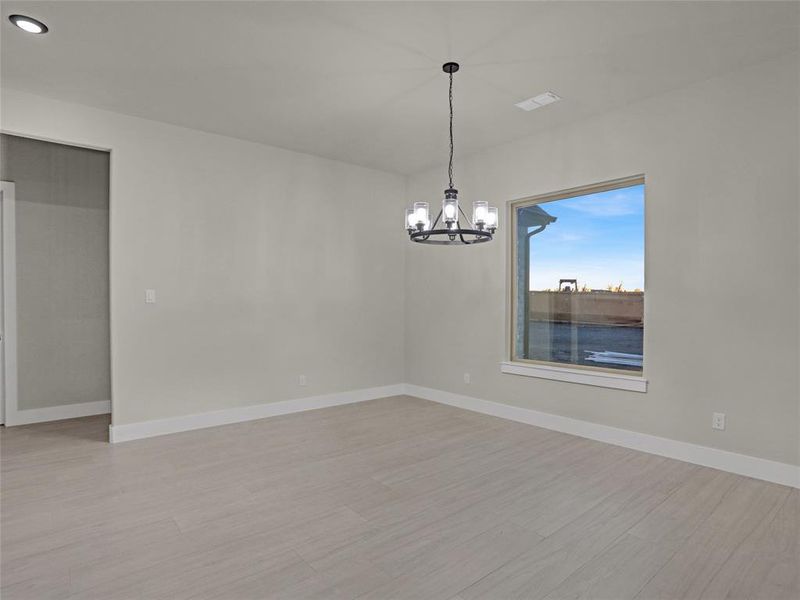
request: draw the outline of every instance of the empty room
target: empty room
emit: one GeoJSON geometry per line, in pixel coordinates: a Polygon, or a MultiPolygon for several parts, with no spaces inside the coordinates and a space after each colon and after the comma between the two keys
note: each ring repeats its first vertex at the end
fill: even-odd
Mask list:
{"type": "Polygon", "coordinates": [[[4,600],[534,600],[797,600],[800,596],[800,2],[790,1],[46,1],[2,0],[0,28],[0,596],[4,600]]]}

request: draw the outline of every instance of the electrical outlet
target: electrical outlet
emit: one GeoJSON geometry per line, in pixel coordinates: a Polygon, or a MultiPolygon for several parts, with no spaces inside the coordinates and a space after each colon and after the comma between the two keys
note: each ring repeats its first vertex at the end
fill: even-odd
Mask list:
{"type": "Polygon", "coordinates": [[[156,301],[156,290],[154,289],[146,289],[145,292],[145,302],[148,303],[155,303],[156,301]]]}
{"type": "Polygon", "coordinates": [[[306,375],[300,375],[298,379],[298,384],[301,386],[306,386],[307,384],[307,380],[306,375]]]}
{"type": "Polygon", "coordinates": [[[470,384],[471,382],[471,377],[469,373],[464,373],[463,378],[465,384],[470,384]]]}
{"type": "Polygon", "coordinates": [[[713,413],[712,420],[712,428],[719,430],[725,430],[726,424],[726,417],[725,413],[713,413]]]}

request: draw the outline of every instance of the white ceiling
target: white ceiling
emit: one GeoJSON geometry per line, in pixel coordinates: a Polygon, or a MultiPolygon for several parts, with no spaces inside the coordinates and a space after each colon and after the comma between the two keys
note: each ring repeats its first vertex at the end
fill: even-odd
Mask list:
{"type": "Polygon", "coordinates": [[[412,173],[447,160],[447,81],[440,64],[452,58],[463,65],[455,77],[456,152],[463,155],[776,56],[798,50],[798,2],[438,2],[23,2],[2,2],[2,85],[47,96],[401,173],[412,173]],[[13,12],[41,18],[52,30],[45,36],[27,35],[7,22],[13,12]],[[565,100],[532,112],[523,112],[513,104],[550,89],[565,100]]]}

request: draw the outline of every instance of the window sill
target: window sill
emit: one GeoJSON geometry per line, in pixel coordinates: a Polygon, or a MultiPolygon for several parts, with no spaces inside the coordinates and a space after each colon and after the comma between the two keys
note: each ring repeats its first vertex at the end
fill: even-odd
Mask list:
{"type": "Polygon", "coordinates": [[[541,378],[566,382],[646,393],[648,381],[642,377],[633,375],[619,374],[608,372],[587,370],[550,365],[515,362],[501,362],[501,373],[541,378]]]}

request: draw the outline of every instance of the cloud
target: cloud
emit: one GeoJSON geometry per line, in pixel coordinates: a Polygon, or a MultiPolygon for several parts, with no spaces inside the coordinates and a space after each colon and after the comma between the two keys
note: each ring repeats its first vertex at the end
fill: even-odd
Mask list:
{"type": "Polygon", "coordinates": [[[576,211],[594,217],[615,217],[638,214],[642,212],[643,201],[640,195],[622,192],[615,193],[605,193],[590,195],[562,201],[562,208],[576,211]]]}

